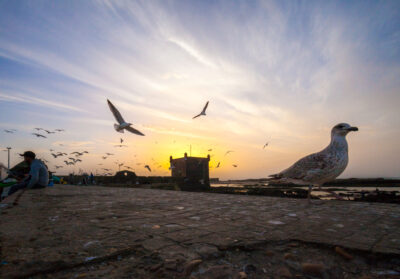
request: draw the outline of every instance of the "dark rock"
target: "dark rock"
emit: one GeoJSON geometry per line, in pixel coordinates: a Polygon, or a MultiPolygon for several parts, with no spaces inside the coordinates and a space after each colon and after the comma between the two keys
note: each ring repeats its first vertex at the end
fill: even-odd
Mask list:
{"type": "Polygon", "coordinates": [[[193,260],[185,264],[184,269],[184,274],[185,276],[189,276],[193,271],[196,268],[202,263],[202,260],[198,259],[194,259],[196,260],[193,260]]]}
{"type": "Polygon", "coordinates": [[[276,272],[276,274],[278,277],[279,278],[291,278],[292,276],[292,275],[288,268],[284,267],[280,267],[276,272]]]}
{"type": "Polygon", "coordinates": [[[236,270],[232,267],[228,265],[217,265],[219,266],[214,266],[210,268],[202,274],[199,278],[204,279],[239,279],[239,275],[237,270],[236,270]]]}
{"type": "Polygon", "coordinates": [[[249,274],[253,272],[256,272],[257,268],[252,264],[247,264],[243,267],[243,271],[247,274],[249,274]]]}
{"type": "Polygon", "coordinates": [[[317,277],[322,278],[324,273],[325,267],[323,264],[307,263],[303,263],[302,266],[302,270],[304,274],[317,277]]]}

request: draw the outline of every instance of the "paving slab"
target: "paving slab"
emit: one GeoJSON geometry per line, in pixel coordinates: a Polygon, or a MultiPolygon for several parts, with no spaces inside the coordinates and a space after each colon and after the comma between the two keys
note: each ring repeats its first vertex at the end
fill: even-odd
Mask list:
{"type": "Polygon", "coordinates": [[[322,263],[325,268],[320,278],[360,278],[366,274],[370,276],[400,276],[400,240],[400,206],[393,204],[365,203],[342,201],[325,201],[317,205],[308,205],[306,200],[255,196],[217,194],[130,188],[84,187],[66,185],[37,190],[30,190],[6,200],[10,207],[1,207],[0,224],[1,256],[1,278],[214,278],[241,278],[277,278],[291,274],[297,278],[309,278],[302,266],[306,262],[322,263]],[[340,247],[352,254],[354,260],[350,263],[335,253],[335,247],[340,247]]]}

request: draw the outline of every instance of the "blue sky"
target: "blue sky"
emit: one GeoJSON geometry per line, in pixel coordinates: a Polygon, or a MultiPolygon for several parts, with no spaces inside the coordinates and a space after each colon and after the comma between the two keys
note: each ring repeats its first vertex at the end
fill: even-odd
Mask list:
{"type": "MultiPolygon", "coordinates": [[[[400,176],[399,144],[400,128],[399,106],[400,102],[400,1],[12,1],[0,1],[0,129],[16,128],[15,134],[0,133],[0,147],[12,146],[17,153],[29,148],[51,162],[50,166],[63,164],[61,159],[52,160],[48,150],[52,148],[60,151],[89,150],[84,162],[76,168],[63,167],[63,172],[117,168],[115,162],[123,162],[133,167],[138,174],[147,174],[143,167],[146,163],[154,166],[154,174],[167,175],[169,155],[180,156],[192,146],[193,155],[204,156],[213,148],[211,166],[221,162],[222,168],[211,171],[212,176],[224,178],[264,177],[285,168],[302,156],[322,149],[329,141],[330,128],[341,121],[360,127],[360,132],[349,135],[350,163],[342,177],[400,176]],[[121,150],[113,147],[121,137],[113,129],[113,119],[106,104],[108,97],[134,126],[145,133],[146,137],[124,134],[123,138],[129,147],[121,150]],[[49,136],[43,141],[30,135],[37,126],[50,129],[64,128],[67,132],[49,136]],[[190,118],[200,111],[206,100],[210,100],[208,116],[194,121],[190,118]],[[100,159],[105,152],[115,153],[114,158],[100,159]],[[236,150],[230,156],[224,156],[225,150],[236,150]],[[267,150],[261,150],[266,141],[271,142],[267,150]]],[[[6,162],[6,153],[1,152],[0,162],[6,162]]]]}

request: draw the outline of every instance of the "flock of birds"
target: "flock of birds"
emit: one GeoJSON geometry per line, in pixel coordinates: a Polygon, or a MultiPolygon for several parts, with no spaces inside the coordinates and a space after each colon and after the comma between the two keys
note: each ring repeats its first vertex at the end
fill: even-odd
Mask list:
{"type": "Polygon", "coordinates": [[[57,132],[63,132],[66,130],[62,129],[56,129],[53,131],[48,130],[43,128],[34,128],[34,130],[39,131],[31,134],[39,138],[47,138],[47,136],[37,133],[41,131],[42,131],[47,133],[48,135],[51,134],[55,134],[57,132]]]}
{"type": "MultiPolygon", "coordinates": [[[[321,189],[321,185],[338,177],[345,169],[348,163],[348,145],[346,140],[346,136],[349,132],[358,131],[358,127],[353,127],[346,123],[339,123],[332,128],[331,133],[331,142],[326,148],[319,152],[307,156],[299,160],[290,167],[276,174],[270,176],[270,182],[289,182],[302,185],[309,185],[309,198],[313,186],[315,186],[321,189]]],[[[122,133],[126,131],[141,136],[146,136],[141,132],[133,127],[133,124],[125,121],[118,109],[107,99],[108,106],[114,117],[117,123],[113,126],[117,132],[122,133]]],[[[69,154],[62,152],[55,152],[51,149],[51,155],[55,158],[71,155],[75,155],[67,158],[64,162],[67,166],[76,164],[82,162],[81,156],[90,153],[87,151],[75,151],[69,154]]],[[[56,129],[52,131],[42,128],[33,128],[37,131],[31,134],[39,138],[47,138],[43,133],[48,135],[60,132],[64,132],[64,129],[56,129]]],[[[192,118],[195,119],[202,116],[206,116],[206,112],[210,101],[207,101],[201,112],[192,118]]],[[[120,137],[120,143],[113,146],[121,148],[128,146],[124,144],[124,139],[120,137]]],[[[111,153],[105,153],[101,158],[105,160],[110,156],[115,155],[111,153]]],[[[18,130],[12,129],[5,129],[4,132],[12,134],[18,130]]],[[[151,172],[151,167],[145,163],[144,168],[151,172]]],[[[234,150],[227,150],[224,156],[230,155],[234,150]]],[[[115,162],[120,169],[125,163],[115,162]]],[[[263,146],[264,150],[269,144],[267,141],[263,146]]],[[[221,162],[218,162],[216,168],[221,167],[221,162]]],[[[59,165],[55,165],[56,169],[63,168],[59,165]]],[[[102,169],[108,172],[112,170],[107,168],[102,169]]],[[[233,164],[233,168],[237,168],[238,164],[233,164]]],[[[130,166],[124,166],[128,169],[132,169],[130,166]]],[[[207,150],[211,152],[212,148],[207,150]]]]}

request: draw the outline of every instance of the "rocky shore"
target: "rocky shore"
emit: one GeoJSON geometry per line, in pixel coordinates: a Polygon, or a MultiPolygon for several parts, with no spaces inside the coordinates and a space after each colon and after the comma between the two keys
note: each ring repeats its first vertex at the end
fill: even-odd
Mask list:
{"type": "Polygon", "coordinates": [[[365,203],[334,201],[317,201],[321,204],[308,206],[304,199],[286,199],[262,196],[230,195],[199,192],[168,191],[164,190],[74,186],[66,185],[43,189],[27,191],[21,195],[16,195],[2,211],[0,216],[1,278],[233,278],[397,278],[400,274],[400,233],[399,229],[400,207],[392,204],[365,203]]]}

